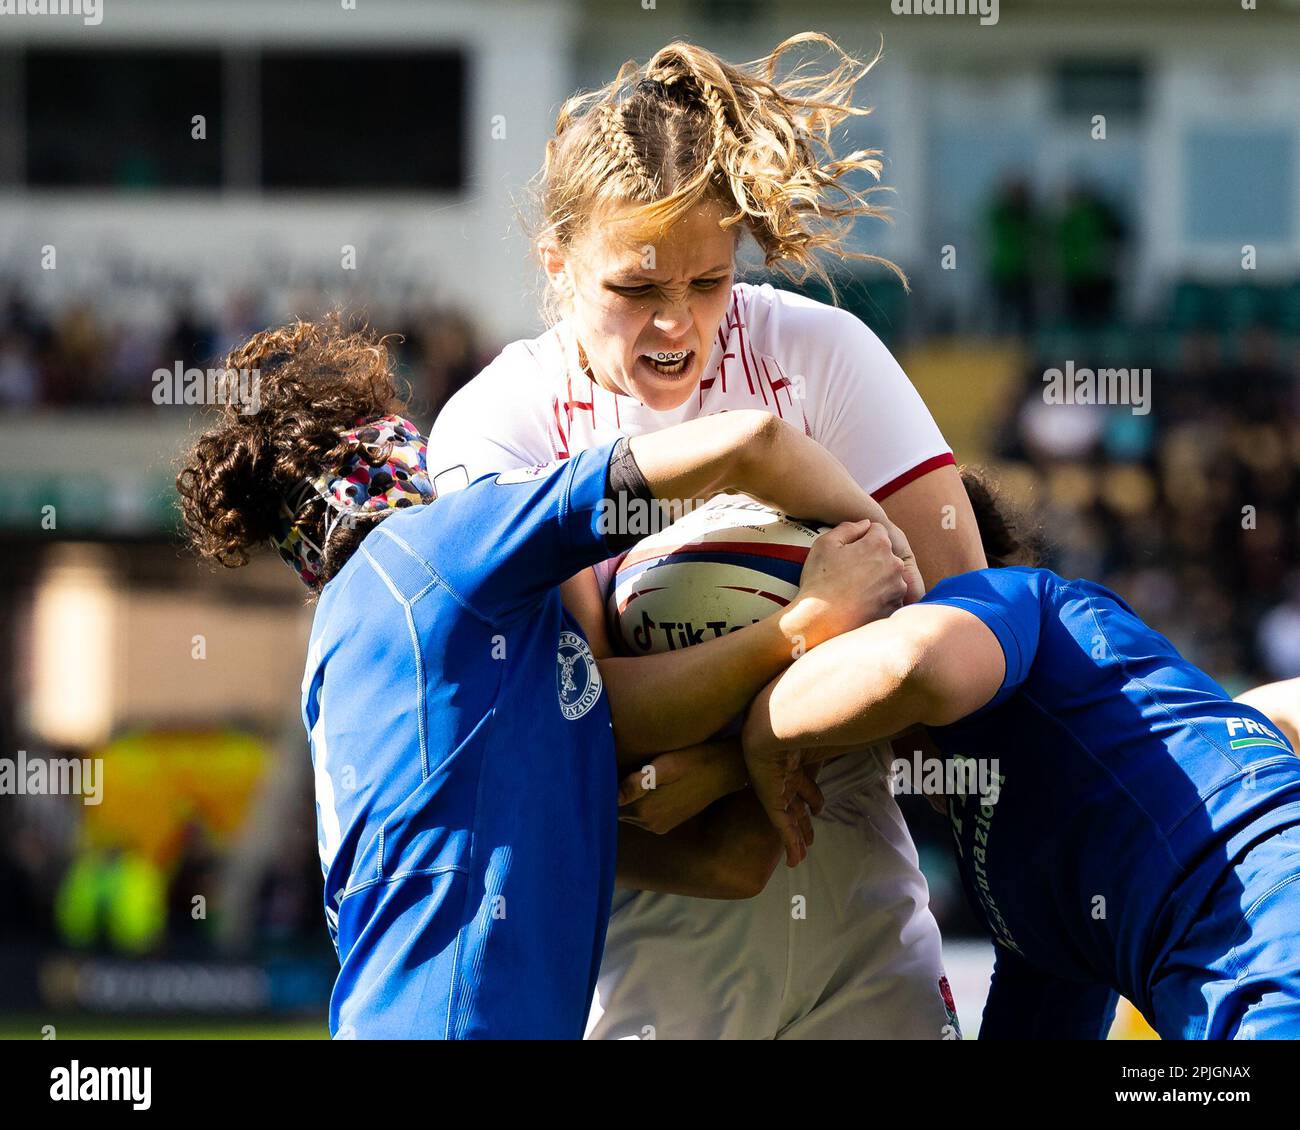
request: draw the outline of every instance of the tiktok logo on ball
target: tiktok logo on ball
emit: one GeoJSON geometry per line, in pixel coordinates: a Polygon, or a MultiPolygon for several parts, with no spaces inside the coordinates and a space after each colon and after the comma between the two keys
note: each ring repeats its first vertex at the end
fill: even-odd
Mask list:
{"type": "Polygon", "coordinates": [[[593,707],[601,694],[602,684],[598,666],[585,639],[568,630],[560,632],[557,656],[557,686],[560,709],[565,718],[572,721],[581,717],[593,707]]]}

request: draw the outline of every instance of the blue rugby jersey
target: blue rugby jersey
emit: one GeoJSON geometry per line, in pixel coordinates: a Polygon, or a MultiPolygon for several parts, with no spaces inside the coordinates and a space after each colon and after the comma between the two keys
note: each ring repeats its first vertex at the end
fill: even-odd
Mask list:
{"type": "MultiPolygon", "coordinates": [[[[998,945],[999,960],[986,1015],[1013,1031],[1016,1011],[1027,1015],[1036,1005],[1020,973],[1036,969],[1051,982],[1089,983],[1118,989],[1150,1017],[1150,984],[1164,956],[1181,939],[1208,895],[1246,848],[1273,830],[1300,822],[1300,760],[1265,716],[1237,702],[1147,625],[1115,594],[1089,581],[1064,579],[1044,569],[1006,568],[973,572],[942,581],[924,599],[970,611],[993,631],[1006,655],[1006,677],[990,704],[955,724],[930,731],[946,758],[980,758],[987,772],[997,762],[998,790],[993,804],[974,794],[953,798],[950,814],[963,885],[998,945]]],[[[1079,1034],[1098,1023],[1095,1010],[1079,1034]]]]}
{"type": "Polygon", "coordinates": [[[598,523],[613,443],[582,452],[565,463],[479,479],[462,490],[384,519],[323,591],[311,633],[303,690],[303,716],[311,741],[327,917],[341,963],[330,1007],[330,1033],[340,1037],[582,1037],[600,960],[613,886],[617,809],[617,773],[609,711],[596,663],[577,623],[563,609],[557,585],[608,554],[598,523]]]}

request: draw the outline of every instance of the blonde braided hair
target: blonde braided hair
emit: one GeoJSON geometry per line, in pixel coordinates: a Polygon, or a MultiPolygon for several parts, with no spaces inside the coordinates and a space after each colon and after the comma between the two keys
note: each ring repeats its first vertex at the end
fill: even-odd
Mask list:
{"type": "Polygon", "coordinates": [[[628,176],[636,181],[640,190],[648,194],[654,194],[653,180],[643,164],[634,144],[622,121],[622,107],[610,100],[599,107],[602,140],[607,149],[613,154],[628,176]]]}
{"type": "MultiPolygon", "coordinates": [[[[822,259],[825,254],[883,265],[907,284],[901,269],[887,260],[845,246],[854,221],[867,217],[889,219],[868,197],[881,188],[853,189],[846,178],[864,172],[878,182],[882,169],[879,150],[857,150],[837,157],[830,137],[846,118],[872,112],[852,104],[853,89],[881,56],[863,62],[847,54],[825,35],[808,31],[788,38],[761,60],[734,66],[704,48],[677,40],[658,51],[643,67],[632,61],[624,63],[610,84],[568,99],[559,113],[543,167],[534,183],[535,243],[550,238],[567,247],[595,219],[612,215],[655,238],[704,200],[722,204],[724,229],[740,225],[758,243],[766,266],[800,282],[814,275],[835,290],[822,259]],[[778,79],[778,62],[791,49],[816,45],[832,54],[833,65],[820,70],[804,60],[778,79]]],[[[548,317],[562,313],[548,294],[548,317]]]]}

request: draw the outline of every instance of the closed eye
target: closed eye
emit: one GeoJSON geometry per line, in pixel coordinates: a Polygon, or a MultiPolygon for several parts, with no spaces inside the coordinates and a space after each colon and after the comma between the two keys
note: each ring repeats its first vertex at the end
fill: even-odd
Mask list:
{"type": "MultiPolygon", "coordinates": [[[[621,286],[614,284],[606,284],[608,290],[625,297],[644,297],[658,288],[651,284],[646,284],[639,286],[621,286]]],[[[726,276],[695,279],[691,285],[699,290],[706,291],[712,290],[725,280],[726,276]]]]}

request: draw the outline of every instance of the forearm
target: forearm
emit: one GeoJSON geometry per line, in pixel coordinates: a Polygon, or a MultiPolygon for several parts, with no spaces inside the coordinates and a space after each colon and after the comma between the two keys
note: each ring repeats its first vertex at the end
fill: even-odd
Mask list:
{"type": "Polygon", "coordinates": [[[657,755],[649,763],[637,765],[621,779],[619,789],[619,819],[662,836],[692,819],[718,800],[748,786],[748,771],[738,739],[701,743],[657,755]]]}
{"type": "Polygon", "coordinates": [[[742,739],[747,754],[763,755],[786,749],[802,749],[801,761],[806,764],[825,760],[856,748],[881,742],[908,728],[925,722],[931,702],[907,650],[888,646],[888,640],[873,649],[869,640],[852,638],[877,626],[872,625],[834,640],[806,656],[769,685],[756,698],[747,715],[742,739]]]}
{"type": "Polygon", "coordinates": [[[947,726],[990,703],[1003,685],[1007,665],[1000,641],[974,613],[937,604],[904,607],[891,616],[840,636],[802,657],[758,696],[746,717],[742,740],[751,789],[782,837],[790,866],[796,866],[806,855],[813,836],[808,810],[814,787],[808,782],[806,766],[842,753],[842,747],[872,745],[918,725],[947,726]]]}
{"type": "Polygon", "coordinates": [[[876,744],[914,726],[947,726],[989,703],[1001,685],[1007,667],[1001,646],[994,634],[969,612],[940,605],[921,605],[902,608],[892,615],[836,637],[803,656],[757,697],[747,716],[743,739],[746,757],[800,748],[803,763],[825,760],[849,747],[876,744]]]}
{"type": "Polygon", "coordinates": [[[762,891],[781,858],[781,839],[749,791],[731,795],[667,834],[658,835],[620,823],[615,883],[622,888],[717,899],[741,899],[753,897],[762,891]]]}
{"type": "Polygon", "coordinates": [[[791,425],[784,424],[772,430],[770,442],[753,444],[744,452],[731,487],[785,513],[804,518],[816,518],[831,524],[869,519],[892,527],[884,511],[852,477],[844,466],[831,453],[791,425]]]}
{"type": "Polygon", "coordinates": [[[784,512],[833,524],[864,519],[884,520],[884,513],[833,455],[792,426],[762,411],[739,411],[706,417],[660,431],[634,437],[630,442],[631,452],[656,498],[678,500],[707,498],[724,491],[742,492],[784,512]]]}
{"type": "Polygon", "coordinates": [[[638,764],[645,755],[676,749],[708,740],[741,714],[765,684],[793,661],[797,647],[811,645],[799,637],[797,620],[777,614],[747,628],[680,650],[638,657],[612,657],[599,661],[600,672],[609,698],[620,767],[625,770],[638,764]]]}

